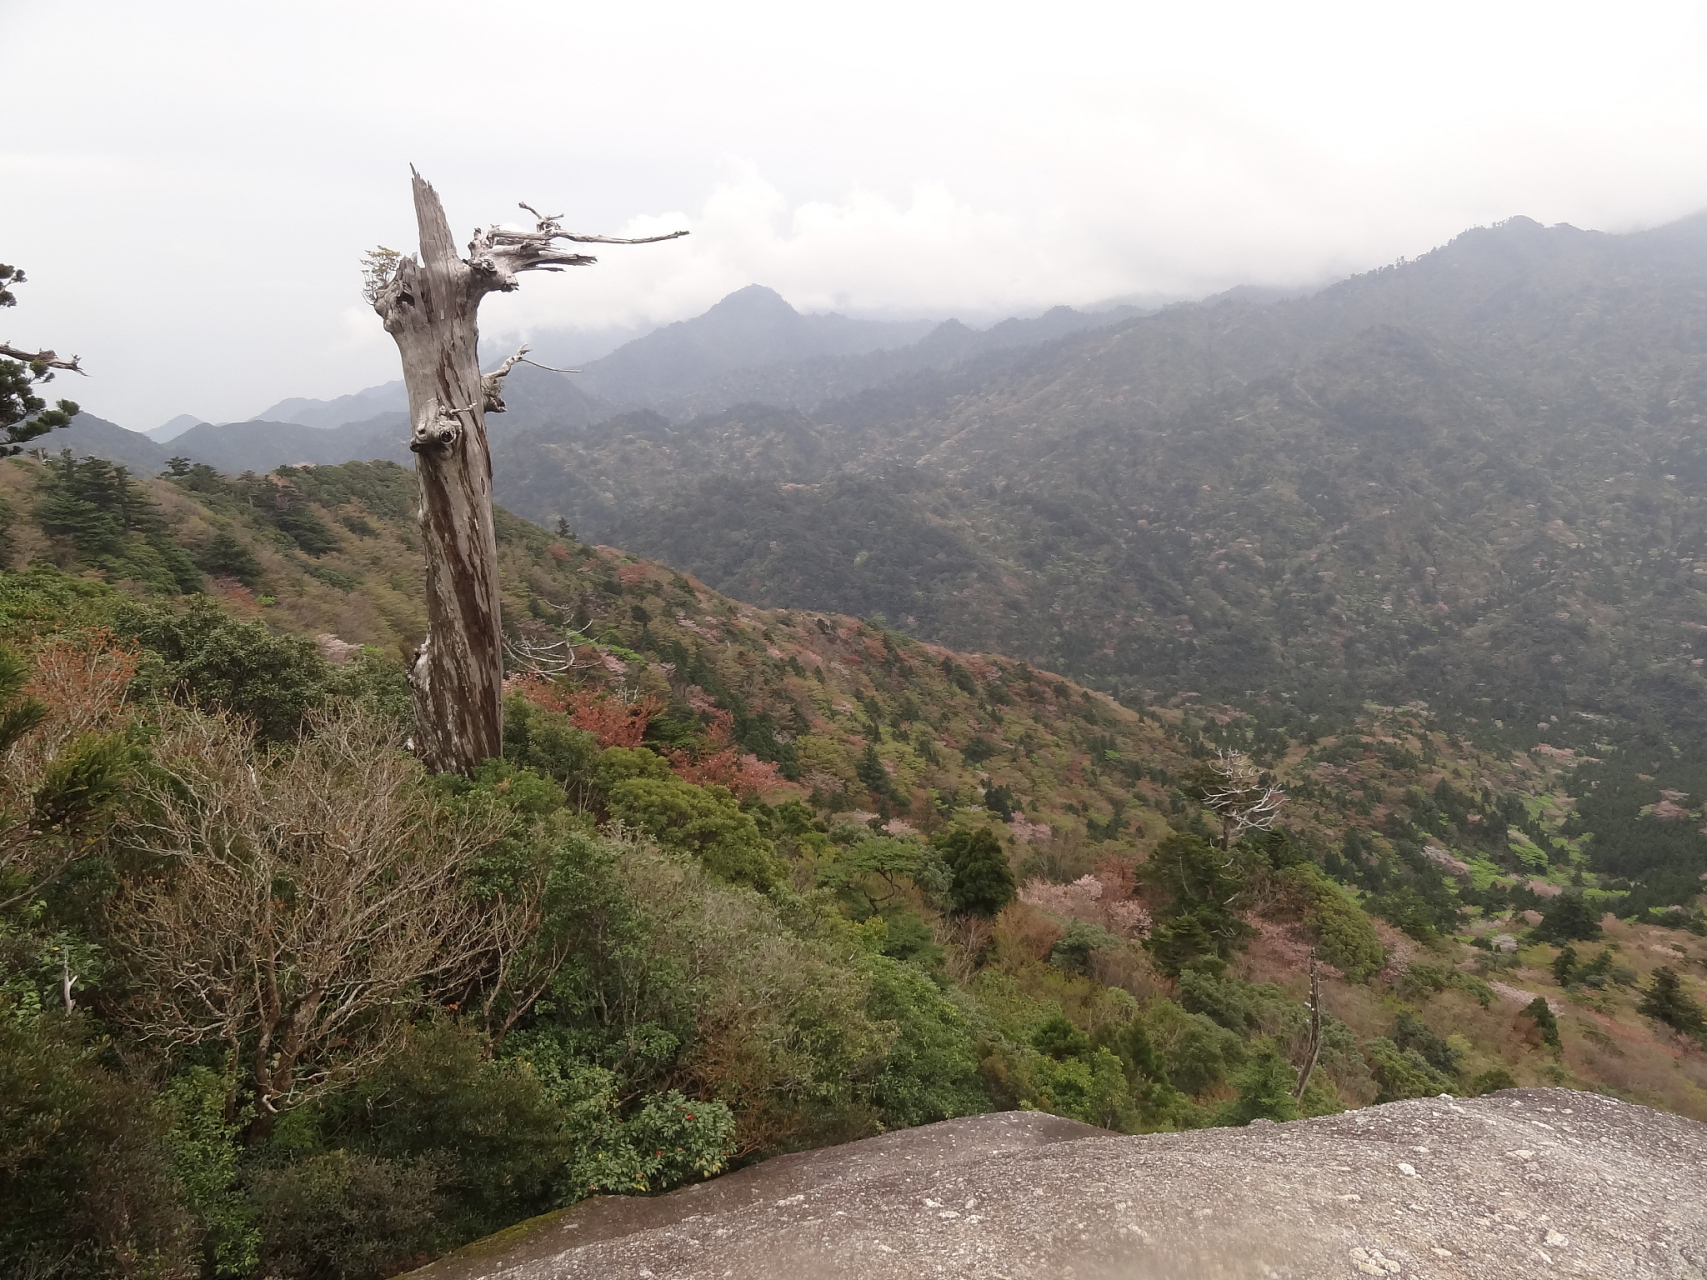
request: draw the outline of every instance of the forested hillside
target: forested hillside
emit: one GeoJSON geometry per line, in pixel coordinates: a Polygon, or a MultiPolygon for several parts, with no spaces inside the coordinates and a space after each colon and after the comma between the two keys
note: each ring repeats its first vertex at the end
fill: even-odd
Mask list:
{"type": "Polygon", "coordinates": [[[523,514],[655,555],[755,603],[850,610],[947,645],[979,644],[1116,688],[1234,697],[1261,689],[1309,712],[1420,699],[1465,729],[1509,743],[1585,747],[1644,728],[1694,745],[1707,731],[1698,643],[1703,622],[1701,419],[1707,308],[1707,231],[1700,219],[1640,235],[1610,236],[1518,220],[1465,234],[1441,250],[1300,299],[1184,306],[1047,343],[905,373],[840,400],[777,394],[790,408],[743,406],[683,423],[630,414],[582,431],[543,430],[504,437],[496,451],[499,495],[523,514]]]}
{"type": "Polygon", "coordinates": [[[156,479],[69,455],[0,462],[0,787],[0,1125],[27,1138],[0,1168],[0,1253],[36,1275],[376,1277],[588,1193],[651,1193],[775,1153],[993,1108],[1034,1107],[1128,1132],[1281,1119],[1406,1097],[1563,1082],[1707,1117],[1701,998],[1707,927],[1695,896],[1707,859],[1699,759],[1632,736],[1618,753],[1513,743],[1423,703],[1240,693],[1242,705],[1133,680],[1097,693],[1019,656],[945,649],[880,619],[742,604],[677,569],[499,513],[504,624],[511,659],[504,755],[469,780],[427,777],[408,755],[403,663],[423,630],[413,476],[386,462],[231,476],[187,463],[156,479]],[[1324,964],[1319,1064],[1295,1098],[1296,1067],[1311,1056],[1307,969],[1312,946],[1324,964]],[[1288,792],[1276,829],[1239,831],[1237,819],[1272,785],[1288,792]]]}

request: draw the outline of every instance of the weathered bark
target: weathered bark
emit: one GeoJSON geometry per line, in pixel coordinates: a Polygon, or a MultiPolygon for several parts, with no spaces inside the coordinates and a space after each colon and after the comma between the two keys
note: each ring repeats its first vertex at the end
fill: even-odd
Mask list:
{"type": "Polygon", "coordinates": [[[1298,1072],[1298,1078],[1293,1097],[1301,1101],[1305,1094],[1308,1083],[1319,1060],[1322,1036],[1322,1015],[1320,981],[1317,963],[1316,949],[1312,948],[1309,953],[1310,1007],[1311,1018],[1304,1062],[1298,1072]]]}
{"type": "Polygon", "coordinates": [[[483,760],[501,755],[501,655],[499,590],[482,383],[477,361],[477,309],[483,290],[476,288],[471,267],[457,255],[438,195],[418,173],[413,175],[413,193],[420,238],[420,263],[405,257],[377,306],[401,353],[421,494],[420,518],[427,563],[428,631],[409,671],[416,712],[415,751],[435,771],[469,772],[483,760]]]}
{"type": "Polygon", "coordinates": [[[533,233],[491,228],[475,234],[467,261],[457,255],[440,201],[431,185],[412,171],[421,260],[404,256],[373,303],[400,350],[421,488],[420,518],[427,561],[428,631],[409,671],[416,714],[415,752],[434,770],[466,773],[501,753],[503,661],[499,587],[485,413],[502,411],[501,380],[523,352],[485,379],[478,369],[477,307],[486,292],[514,290],[517,272],[593,264],[592,256],[558,250],[553,242],[642,243],[674,238],[687,232],[634,241],[564,233],[553,218],[541,216],[533,233]]]}

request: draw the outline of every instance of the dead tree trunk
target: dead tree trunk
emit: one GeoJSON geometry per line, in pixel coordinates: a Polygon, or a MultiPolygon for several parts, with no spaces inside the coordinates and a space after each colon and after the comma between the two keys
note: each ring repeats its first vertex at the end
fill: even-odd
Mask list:
{"type": "Polygon", "coordinates": [[[1297,1084],[1293,1095],[1296,1100],[1303,1100],[1310,1079],[1319,1059],[1322,1035],[1322,1015],[1320,982],[1317,964],[1316,949],[1312,948],[1309,953],[1310,1007],[1311,1019],[1304,1063],[1299,1070],[1297,1084]]]}
{"type": "Polygon", "coordinates": [[[409,670],[416,717],[415,750],[432,770],[469,773],[483,761],[501,755],[503,655],[499,583],[485,414],[502,411],[501,380],[525,354],[525,347],[490,376],[482,377],[478,365],[477,307],[488,292],[515,290],[517,272],[589,265],[597,259],[557,248],[555,241],[630,244],[672,239],[686,232],[632,241],[562,231],[556,218],[537,214],[535,231],[519,232],[492,227],[476,232],[466,260],[457,254],[442,206],[433,187],[412,170],[421,257],[398,256],[388,278],[377,283],[369,297],[400,350],[421,492],[420,518],[427,563],[428,631],[409,670]]]}

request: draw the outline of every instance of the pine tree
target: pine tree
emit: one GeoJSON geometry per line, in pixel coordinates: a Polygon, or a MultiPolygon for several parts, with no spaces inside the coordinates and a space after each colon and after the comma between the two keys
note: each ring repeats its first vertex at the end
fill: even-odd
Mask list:
{"type": "Polygon", "coordinates": [[[1217,1117],[1220,1123],[1227,1125],[1246,1125],[1257,1119],[1284,1122],[1300,1118],[1299,1106],[1293,1094],[1298,1081],[1296,1072],[1271,1041],[1264,1037],[1255,1043],[1253,1054],[1236,1079],[1238,1095],[1217,1117]]]}
{"type": "Polygon", "coordinates": [[[1699,1038],[1707,1037],[1707,1016],[1699,1005],[1683,988],[1679,975],[1670,966],[1662,966],[1654,971],[1651,984],[1637,1008],[1639,1013],[1659,1021],[1681,1033],[1699,1038]]]}
{"type": "MultiPolygon", "coordinates": [[[[51,409],[33,388],[53,380],[56,369],[82,373],[77,357],[62,361],[53,350],[27,351],[0,342],[0,360],[0,457],[18,454],[27,442],[53,429],[69,426],[79,407],[75,402],[62,398],[51,409]]],[[[24,271],[12,266],[0,263],[0,308],[16,306],[16,299],[9,286],[25,283],[24,271]]]]}
{"type": "Polygon", "coordinates": [[[890,797],[893,792],[893,784],[873,744],[868,741],[865,751],[856,767],[856,775],[861,783],[879,797],[890,797]]]}
{"type": "Polygon", "coordinates": [[[973,832],[958,828],[938,837],[932,842],[942,854],[951,874],[949,897],[952,913],[959,915],[994,916],[1016,897],[1017,887],[1007,857],[995,835],[986,828],[973,832]]]}
{"type": "Polygon", "coordinates": [[[1530,1018],[1536,1025],[1544,1042],[1557,1052],[1562,1048],[1560,1035],[1556,1018],[1544,997],[1537,996],[1531,1003],[1522,1010],[1522,1015],[1530,1018]]]}
{"type": "Polygon", "coordinates": [[[1602,937],[1601,913],[1588,902],[1582,893],[1564,893],[1558,897],[1544,910],[1542,922],[1533,929],[1534,937],[1545,941],[1562,942],[1575,940],[1592,941],[1602,937]]]}

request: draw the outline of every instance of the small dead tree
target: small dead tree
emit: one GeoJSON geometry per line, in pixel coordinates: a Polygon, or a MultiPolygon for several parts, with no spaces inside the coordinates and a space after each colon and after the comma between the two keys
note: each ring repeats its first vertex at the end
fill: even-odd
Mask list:
{"type": "Polygon", "coordinates": [[[1295,1099],[1302,1100],[1319,1058],[1322,1040],[1322,1015],[1320,977],[1318,969],[1316,949],[1312,948],[1309,953],[1310,1011],[1310,1022],[1304,1060],[1298,1071],[1298,1081],[1293,1095],[1295,1099]]]}
{"type": "Polygon", "coordinates": [[[1216,814],[1220,824],[1222,847],[1227,850],[1248,831],[1270,831],[1287,797],[1284,790],[1277,786],[1263,783],[1261,772],[1249,758],[1237,750],[1223,749],[1215,759],[1208,762],[1210,779],[1203,789],[1203,803],[1216,814]]]}
{"type": "Polygon", "coordinates": [[[363,714],[323,720],[297,749],[271,760],[254,758],[250,726],[229,718],[185,712],[158,746],[161,771],[142,787],[140,815],[120,836],[152,869],[129,879],[114,916],[117,949],[132,975],[131,998],[115,1012],[148,1039],[180,1044],[224,1044],[257,1108],[249,1139],[264,1137],[279,1114],[380,1060],[394,1048],[408,1017],[436,992],[462,991],[523,941],[533,903],[480,902],[469,890],[468,876],[509,826],[499,814],[445,806],[427,790],[422,765],[405,755],[392,729],[363,714]]]}
{"type": "Polygon", "coordinates": [[[631,240],[567,232],[554,217],[520,205],[536,218],[534,230],[520,231],[493,226],[475,233],[466,259],[457,254],[440,201],[432,186],[411,170],[421,257],[381,249],[367,255],[366,294],[400,349],[421,492],[420,517],[427,562],[428,631],[409,672],[416,714],[415,752],[434,770],[466,773],[501,752],[503,658],[496,549],[485,414],[503,411],[502,378],[527,355],[525,347],[489,376],[478,371],[477,311],[485,294],[515,290],[521,272],[591,265],[597,258],[559,247],[559,243],[648,244],[685,235],[685,231],[631,240]]]}

